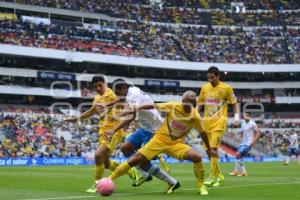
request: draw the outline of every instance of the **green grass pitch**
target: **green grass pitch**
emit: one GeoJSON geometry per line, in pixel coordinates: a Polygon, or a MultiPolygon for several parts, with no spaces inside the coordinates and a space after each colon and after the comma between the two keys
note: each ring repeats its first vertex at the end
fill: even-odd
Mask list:
{"type": "MultiPolygon", "coordinates": [[[[166,184],[158,180],[154,180],[137,188],[131,187],[131,180],[126,176],[119,178],[116,182],[117,188],[113,195],[109,197],[103,197],[96,195],[84,193],[85,189],[91,185],[93,172],[93,166],[62,166],[40,167],[0,167],[0,200],[50,200],[71,199],[94,200],[98,199],[135,200],[156,200],[160,199],[167,200],[177,200],[179,199],[190,200],[196,199],[215,200],[293,200],[300,199],[300,165],[292,162],[289,166],[285,166],[281,163],[247,163],[246,165],[249,173],[249,177],[231,177],[227,175],[231,170],[234,164],[221,164],[221,167],[226,177],[225,181],[221,187],[217,188],[209,188],[209,196],[199,196],[191,164],[176,164],[170,165],[172,175],[179,180],[181,184],[181,188],[174,193],[169,195],[163,194],[163,192],[166,188],[166,184]]],[[[208,172],[208,164],[205,164],[206,172],[208,172]]]]}

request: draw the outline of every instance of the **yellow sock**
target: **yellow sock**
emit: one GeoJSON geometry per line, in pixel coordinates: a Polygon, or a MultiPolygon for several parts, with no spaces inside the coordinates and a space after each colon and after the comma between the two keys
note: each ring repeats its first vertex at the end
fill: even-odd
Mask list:
{"type": "Polygon", "coordinates": [[[119,177],[123,175],[128,172],[131,168],[131,167],[128,163],[127,161],[123,163],[118,166],[112,173],[109,177],[110,179],[114,180],[119,177]]]}
{"type": "Polygon", "coordinates": [[[167,164],[162,156],[160,157],[159,158],[160,164],[164,171],[168,173],[170,170],[167,164]]]}
{"type": "Polygon", "coordinates": [[[217,170],[218,166],[218,158],[216,157],[211,157],[211,165],[210,178],[213,179],[217,177],[216,175],[217,173],[218,168],[217,170]]]}
{"type": "Polygon", "coordinates": [[[110,161],[109,170],[114,171],[119,165],[119,163],[115,161],[111,160],[110,161]]]}
{"type": "Polygon", "coordinates": [[[205,174],[204,167],[202,162],[197,162],[199,163],[194,163],[194,172],[197,179],[197,183],[198,187],[200,187],[204,185],[204,178],[205,174]]]}
{"type": "Polygon", "coordinates": [[[219,177],[220,174],[221,176],[221,171],[220,166],[218,161],[217,160],[217,165],[215,175],[215,177],[219,177]]]}
{"type": "Polygon", "coordinates": [[[104,168],[105,170],[104,164],[99,164],[101,165],[96,165],[95,169],[94,180],[96,181],[102,179],[104,172],[104,168]]]}

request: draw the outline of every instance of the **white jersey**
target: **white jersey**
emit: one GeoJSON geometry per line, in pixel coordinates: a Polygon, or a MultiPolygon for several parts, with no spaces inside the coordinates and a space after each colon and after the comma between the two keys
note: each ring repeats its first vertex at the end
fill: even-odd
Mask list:
{"type": "Polygon", "coordinates": [[[244,120],[242,124],[242,128],[243,138],[241,145],[247,145],[249,146],[253,141],[255,135],[255,131],[259,130],[258,129],[257,124],[252,120],[248,121],[248,123],[244,120]]]}
{"type": "MultiPolygon", "coordinates": [[[[141,127],[142,128],[148,131],[155,131],[161,126],[163,121],[159,112],[157,109],[153,109],[149,110],[140,110],[137,114],[138,119],[141,127]]],[[[126,99],[127,104],[130,106],[134,104],[138,106],[140,105],[147,104],[152,104],[154,103],[150,96],[149,95],[145,93],[137,87],[130,87],[127,94],[126,99]]]]}
{"type": "Polygon", "coordinates": [[[289,140],[289,148],[293,148],[298,149],[299,146],[298,141],[298,137],[297,133],[293,133],[295,134],[290,135],[289,140]]]}

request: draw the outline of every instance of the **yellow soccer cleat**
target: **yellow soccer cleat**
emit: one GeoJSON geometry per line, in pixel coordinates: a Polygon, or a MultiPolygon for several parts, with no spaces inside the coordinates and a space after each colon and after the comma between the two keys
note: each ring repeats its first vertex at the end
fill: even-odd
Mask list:
{"type": "Polygon", "coordinates": [[[223,182],[225,178],[224,175],[220,174],[213,185],[211,186],[215,187],[219,187],[221,184],[221,182],[223,182]]]}
{"type": "Polygon", "coordinates": [[[91,187],[86,190],[87,193],[96,193],[97,191],[96,187],[96,183],[94,183],[91,187]]]}
{"type": "Polygon", "coordinates": [[[202,185],[199,189],[200,196],[201,195],[208,195],[208,192],[205,185],[203,187],[202,185]]]}
{"type": "Polygon", "coordinates": [[[207,186],[212,186],[214,184],[214,180],[209,177],[208,177],[206,181],[203,183],[207,186]]]}

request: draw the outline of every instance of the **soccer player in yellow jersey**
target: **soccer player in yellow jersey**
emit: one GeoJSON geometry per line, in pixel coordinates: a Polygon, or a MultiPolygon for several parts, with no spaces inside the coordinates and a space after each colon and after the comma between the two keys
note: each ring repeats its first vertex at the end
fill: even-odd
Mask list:
{"type": "MultiPolygon", "coordinates": [[[[85,192],[92,193],[96,193],[96,186],[95,182],[103,177],[104,169],[109,169],[113,171],[117,166],[119,164],[109,159],[111,154],[115,148],[124,138],[124,134],[123,129],[119,130],[112,138],[108,137],[105,133],[106,131],[111,129],[119,123],[119,120],[114,118],[122,108],[115,106],[112,108],[111,106],[120,101],[119,100],[111,89],[107,87],[106,79],[102,76],[93,76],[92,83],[97,94],[94,98],[91,108],[83,113],[78,117],[69,117],[65,118],[65,121],[72,122],[79,121],[87,118],[95,114],[101,107],[99,126],[99,145],[95,153],[95,163],[96,163],[94,179],[94,184],[85,192]]],[[[130,170],[129,175],[134,179],[134,173],[130,170]]]]}
{"type": "Polygon", "coordinates": [[[203,124],[208,137],[211,149],[211,167],[210,176],[205,182],[206,185],[212,185],[216,187],[220,186],[220,183],[225,179],[221,172],[218,161],[219,160],[218,153],[218,149],[221,143],[222,137],[226,130],[227,126],[228,104],[234,105],[235,121],[234,123],[237,124],[239,119],[238,110],[238,106],[236,98],[230,85],[224,83],[219,80],[219,69],[216,67],[210,67],[207,72],[207,76],[209,83],[207,83],[202,86],[198,101],[198,107],[199,113],[204,105],[204,113],[203,124]]]}
{"type": "MultiPolygon", "coordinates": [[[[196,94],[192,91],[188,91],[183,94],[182,102],[171,102],[155,104],[141,105],[136,107],[132,107],[132,113],[134,113],[138,110],[145,109],[152,109],[156,108],[161,111],[166,113],[166,116],[160,128],[155,133],[152,139],[125,162],[119,165],[109,177],[110,179],[114,180],[124,174],[133,167],[148,162],[161,153],[165,153],[180,160],[189,160],[193,162],[194,166],[194,171],[199,189],[201,195],[207,195],[208,193],[204,184],[204,168],[201,159],[201,155],[196,151],[192,149],[189,145],[185,144],[185,136],[192,128],[196,128],[201,135],[205,144],[209,148],[209,143],[206,135],[198,112],[195,107],[196,105],[196,94]]],[[[172,186],[167,189],[166,193],[171,193],[181,186],[178,184],[172,186]]]]}

